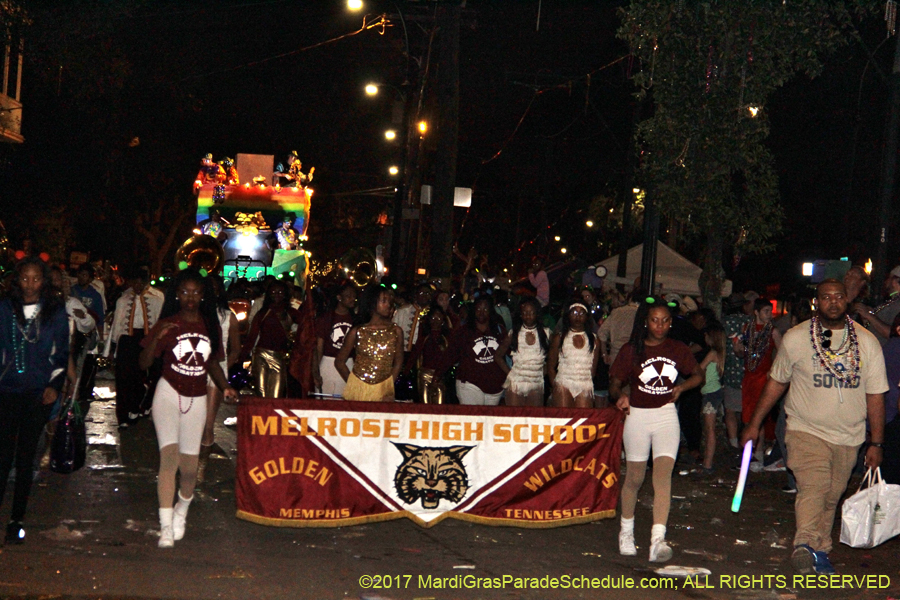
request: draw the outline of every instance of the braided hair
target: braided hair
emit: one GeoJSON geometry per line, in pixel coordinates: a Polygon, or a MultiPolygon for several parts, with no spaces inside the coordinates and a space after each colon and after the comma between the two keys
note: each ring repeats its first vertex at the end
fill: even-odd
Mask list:
{"type": "Polygon", "coordinates": [[[632,346],[632,361],[635,366],[639,366],[643,358],[645,350],[645,342],[648,336],[648,327],[647,322],[651,308],[661,308],[667,310],[671,318],[674,314],[675,307],[670,305],[676,303],[667,303],[662,297],[656,296],[650,296],[642,299],[635,298],[638,302],[638,309],[635,315],[631,336],[629,341],[632,346]]]}

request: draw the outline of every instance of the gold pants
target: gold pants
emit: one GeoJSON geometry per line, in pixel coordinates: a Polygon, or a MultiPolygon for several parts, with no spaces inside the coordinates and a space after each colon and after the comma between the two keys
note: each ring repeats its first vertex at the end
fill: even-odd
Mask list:
{"type": "Polygon", "coordinates": [[[256,348],[253,353],[251,364],[251,370],[254,389],[258,396],[269,398],[284,398],[287,394],[288,353],[256,348]]]}
{"type": "Polygon", "coordinates": [[[434,379],[434,369],[419,368],[417,380],[419,400],[425,404],[444,404],[445,392],[443,381],[439,383],[435,388],[428,387],[434,379]]]}

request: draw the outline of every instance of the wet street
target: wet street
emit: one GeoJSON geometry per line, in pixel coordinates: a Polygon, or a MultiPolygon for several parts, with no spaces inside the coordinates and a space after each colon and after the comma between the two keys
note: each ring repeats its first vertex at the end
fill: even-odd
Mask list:
{"type": "MultiPolygon", "coordinates": [[[[853,577],[825,582],[794,579],[787,559],[793,533],[793,496],[782,493],[784,473],[751,474],[740,514],[729,512],[736,474],[725,456],[719,456],[715,477],[701,480],[676,473],[668,537],[676,552],[671,565],[709,569],[710,575],[688,580],[658,576],[646,560],[652,503],[649,476],[641,495],[636,524],[639,557],[623,558],[617,552],[618,520],[556,529],[522,529],[482,526],[449,519],[427,530],[405,520],[335,529],[294,529],[265,527],[236,519],[234,498],[235,430],[222,426],[222,420],[235,414],[234,406],[220,410],[216,441],[228,456],[213,456],[190,511],[186,536],[171,550],[159,550],[156,489],[157,447],[152,423],[148,418],[121,432],[116,428],[112,382],[100,380],[96,392],[107,397],[93,402],[87,417],[89,444],[87,466],[70,476],[43,471],[33,491],[26,523],[28,534],[25,545],[0,548],[0,598],[260,598],[338,599],[571,598],[886,599],[900,597],[900,539],[871,550],[855,550],[838,544],[831,556],[839,574],[853,577]],[[805,589],[813,584],[832,588],[805,589]]],[[[0,511],[4,524],[9,512],[8,499],[0,511]]]]}

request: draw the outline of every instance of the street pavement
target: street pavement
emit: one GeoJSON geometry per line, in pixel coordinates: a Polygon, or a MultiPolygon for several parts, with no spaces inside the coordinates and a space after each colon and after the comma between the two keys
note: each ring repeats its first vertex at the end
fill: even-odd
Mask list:
{"type": "MultiPolygon", "coordinates": [[[[526,529],[482,526],[448,519],[427,530],[406,520],[343,528],[311,529],[273,528],[235,519],[234,480],[236,433],[220,424],[236,412],[229,405],[220,410],[217,442],[228,456],[212,458],[190,510],[186,537],[169,550],[158,549],[156,478],[158,454],[152,422],[146,418],[127,430],[117,431],[112,397],[93,402],[88,415],[88,465],[72,475],[43,472],[33,490],[26,523],[28,534],[24,545],[0,547],[0,598],[145,599],[424,599],[612,598],[635,599],[891,599],[900,597],[900,542],[896,539],[868,551],[837,545],[831,556],[839,574],[852,577],[834,580],[794,579],[788,560],[793,532],[793,497],[780,491],[786,480],[783,473],[751,474],[740,514],[729,511],[737,472],[730,470],[731,458],[720,452],[715,477],[699,480],[676,471],[668,536],[676,554],[669,564],[709,569],[711,575],[689,580],[658,576],[647,559],[653,493],[649,475],[641,494],[636,523],[639,557],[623,558],[617,551],[618,519],[555,529],[526,529]]],[[[111,396],[112,381],[98,381],[98,392],[111,396]]],[[[7,522],[12,485],[0,515],[7,522]]]]}

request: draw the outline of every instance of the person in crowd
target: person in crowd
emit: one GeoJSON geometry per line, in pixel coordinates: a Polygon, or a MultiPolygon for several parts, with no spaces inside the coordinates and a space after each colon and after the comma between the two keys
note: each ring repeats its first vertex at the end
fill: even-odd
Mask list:
{"type": "Polygon", "coordinates": [[[608,365],[612,365],[621,349],[629,340],[633,329],[634,319],[640,301],[643,301],[646,294],[642,289],[635,288],[629,297],[627,303],[612,310],[607,319],[603,321],[598,330],[598,335],[602,360],[608,365]]]}
{"type": "Polygon", "coordinates": [[[435,381],[435,374],[443,363],[448,360],[448,356],[451,333],[448,316],[439,303],[435,302],[429,307],[426,315],[423,319],[428,323],[428,335],[420,335],[407,359],[404,370],[410,372],[416,368],[417,392],[419,402],[427,404],[445,404],[447,399],[447,394],[443,379],[435,381]]]}
{"type": "Polygon", "coordinates": [[[418,339],[420,330],[420,321],[422,317],[432,300],[433,290],[429,284],[421,283],[415,289],[415,294],[412,303],[401,306],[394,313],[393,322],[400,327],[403,333],[403,351],[409,353],[418,339]]]}
{"type": "Polygon", "coordinates": [[[148,371],[139,366],[140,345],[145,336],[156,323],[163,305],[164,297],[160,291],[150,286],[145,269],[133,268],[126,273],[126,289],[117,301],[110,333],[106,340],[104,355],[109,356],[112,346],[115,345],[114,355],[116,360],[115,375],[116,397],[116,413],[119,429],[125,429],[142,416],[150,413],[148,388],[151,384],[148,371]]]}
{"type": "Polygon", "coordinates": [[[891,327],[891,336],[883,348],[887,380],[889,388],[884,397],[885,418],[883,458],[881,465],[881,470],[884,481],[893,484],[900,484],[900,417],[898,417],[898,401],[900,401],[900,360],[900,314],[894,320],[891,327]]]}
{"type": "Polygon", "coordinates": [[[10,516],[5,535],[6,544],[24,543],[26,532],[23,524],[32,483],[32,467],[39,439],[66,380],[69,356],[69,330],[67,314],[61,296],[50,281],[50,269],[39,257],[26,256],[16,264],[8,295],[0,303],[0,356],[3,362],[0,380],[0,502],[3,497],[12,467],[16,469],[15,485],[10,516]]]}
{"type": "Polygon", "coordinates": [[[535,256],[533,259],[528,271],[528,278],[530,283],[537,290],[536,297],[542,308],[548,306],[550,299],[550,285],[548,276],[542,265],[544,259],[540,256],[535,256]]]}
{"type": "MultiPolygon", "coordinates": [[[[222,372],[227,376],[230,368],[237,362],[241,349],[240,335],[238,322],[236,317],[229,307],[223,282],[219,276],[208,275],[205,282],[211,290],[211,295],[215,301],[216,311],[225,353],[219,363],[222,372]]],[[[206,419],[200,449],[200,463],[198,478],[202,481],[207,461],[212,451],[215,441],[215,425],[217,414],[223,399],[222,391],[210,376],[207,383],[207,394],[208,398],[206,419]]]]}
{"type": "Polygon", "coordinates": [[[506,406],[544,406],[544,379],[546,371],[547,355],[550,348],[549,337],[549,330],[539,324],[540,305],[535,298],[527,297],[520,302],[518,313],[514,321],[512,329],[502,342],[495,355],[495,362],[507,375],[504,385],[506,389],[505,402],[506,406]],[[505,359],[508,352],[512,359],[512,368],[508,366],[505,359]]]}
{"type": "Polygon", "coordinates": [[[791,560],[794,570],[801,574],[831,575],[836,572],[827,555],[832,550],[832,534],[835,512],[857,460],[860,447],[866,439],[866,420],[870,429],[870,441],[865,453],[865,465],[873,469],[879,467],[883,458],[885,408],[884,395],[888,388],[883,355],[877,338],[849,319],[846,291],[842,282],[828,278],[816,287],[817,309],[811,320],[789,330],[775,359],[758,403],[741,436],[742,443],[758,440],[763,420],[787,390],[785,403],[787,418],[786,444],[788,449],[787,465],[797,479],[797,496],[794,504],[796,524],[791,560]]]}
{"type": "Polygon", "coordinates": [[[869,280],[869,275],[862,266],[854,265],[847,272],[844,276],[843,282],[847,291],[848,298],[848,302],[851,306],[855,303],[865,298],[866,293],[869,280]]]}
{"type": "Polygon", "coordinates": [[[701,370],[705,375],[705,380],[701,390],[703,401],[702,413],[703,419],[703,427],[704,449],[702,465],[699,470],[701,474],[708,475],[712,474],[714,457],[716,446],[716,424],[719,408],[723,405],[724,397],[721,380],[724,373],[726,340],[724,327],[718,321],[712,321],[707,324],[704,333],[706,346],[710,349],[701,363],[701,370]]]}
{"type": "Polygon", "coordinates": [[[508,330],[512,329],[513,325],[513,321],[509,306],[508,307],[509,298],[508,293],[503,290],[496,289],[493,294],[495,301],[495,310],[501,318],[504,327],[508,330]]]}
{"type": "MultiPolygon", "coordinates": [[[[336,397],[341,397],[346,383],[335,367],[335,359],[342,347],[347,334],[351,330],[357,299],[357,290],[352,282],[346,281],[338,287],[333,299],[330,303],[331,307],[316,320],[316,351],[313,376],[318,391],[323,394],[336,397]]],[[[348,357],[348,369],[353,370],[353,357],[348,357]]]]}
{"type": "Polygon", "coordinates": [[[81,263],[76,272],[76,283],[72,285],[70,289],[71,295],[81,301],[89,314],[94,319],[96,326],[90,335],[86,344],[86,350],[77,397],[84,402],[92,400],[97,368],[96,363],[97,354],[104,338],[105,301],[101,293],[92,283],[94,279],[94,271],[90,263],[81,263]]]}
{"type": "Polygon", "coordinates": [[[744,311],[744,306],[749,304],[749,311],[752,312],[752,302],[748,303],[743,294],[735,293],[729,297],[724,323],[725,333],[728,340],[725,351],[725,371],[722,379],[724,402],[726,434],[729,446],[734,449],[738,448],[739,423],[741,422],[742,406],[742,389],[744,374],[743,359],[737,355],[736,350],[739,346],[741,333],[745,325],[751,321],[751,317],[744,311]]]}
{"type": "Polygon", "coordinates": [[[857,315],[869,330],[876,335],[882,345],[886,343],[890,334],[890,326],[894,319],[900,312],[900,265],[892,269],[886,278],[884,283],[885,301],[873,309],[858,303],[852,306],[851,312],[857,315]]]}
{"type": "Polygon", "coordinates": [[[600,346],[593,331],[593,320],[587,307],[578,299],[568,303],[563,312],[561,332],[554,335],[551,343],[547,361],[548,377],[552,387],[551,396],[551,405],[555,407],[569,407],[592,408],[594,400],[593,378],[600,355],[600,346]]]}
{"type": "Polygon", "coordinates": [[[588,309],[591,314],[594,324],[594,333],[598,333],[600,325],[604,321],[605,313],[604,315],[605,306],[599,301],[597,293],[593,287],[589,286],[582,286],[579,290],[579,294],[583,303],[588,309]]]}
{"type": "Polygon", "coordinates": [[[458,329],[454,330],[446,363],[435,374],[435,379],[440,381],[447,369],[454,364],[458,363],[456,374],[456,391],[460,404],[495,406],[499,404],[506,375],[493,359],[506,333],[494,308],[493,300],[490,295],[482,294],[476,298],[468,317],[458,329]]]}
{"type": "Polygon", "coordinates": [[[394,308],[393,290],[381,284],[371,284],[363,292],[357,317],[358,325],[350,329],[335,360],[335,367],[346,383],[343,394],[344,400],[363,401],[394,401],[394,383],[403,365],[403,332],[391,319],[394,308]],[[347,362],[354,349],[356,353],[352,371],[347,362]]]}
{"type": "Polygon", "coordinates": [[[158,544],[159,548],[170,548],[184,536],[187,515],[193,496],[198,470],[199,456],[206,420],[209,398],[207,394],[208,377],[212,379],[226,398],[237,400],[238,394],[228,383],[220,363],[225,357],[216,292],[199,270],[190,267],[179,272],[167,291],[159,321],[141,343],[139,367],[146,370],[157,359],[162,359],[162,373],[153,397],[152,412],[160,453],[160,463],[157,486],[161,532],[158,544]],[[177,473],[180,477],[177,503],[174,502],[177,473]]]}
{"type": "Polygon", "coordinates": [[[264,300],[258,313],[254,318],[241,352],[241,362],[251,359],[251,372],[255,393],[260,396],[271,398],[283,398],[287,396],[288,360],[293,338],[293,333],[300,321],[300,313],[290,306],[291,296],[289,284],[283,280],[273,279],[267,288],[264,300]]]}
{"type": "Polygon", "coordinates": [[[621,527],[619,537],[619,550],[622,555],[635,557],[634,519],[638,493],[643,482],[651,449],[653,453],[653,520],[649,558],[650,562],[667,562],[674,554],[665,539],[671,496],[671,477],[680,444],[680,431],[675,402],[684,390],[698,387],[704,381],[701,369],[686,345],[668,337],[675,308],[661,298],[651,296],[642,300],[638,308],[630,342],[622,348],[610,370],[610,396],[626,415],[623,439],[627,468],[621,494],[621,527]],[[629,387],[628,395],[622,392],[625,385],[629,387]],[[686,380],[676,383],[680,374],[686,380]]]}
{"type": "Polygon", "coordinates": [[[441,307],[448,319],[448,326],[452,329],[456,329],[460,324],[460,319],[458,315],[451,305],[451,295],[449,291],[443,290],[438,290],[435,295],[435,302],[441,307]]]}
{"type": "MultiPolygon", "coordinates": [[[[743,326],[736,352],[744,361],[744,376],[742,384],[742,423],[749,423],[763,388],[765,384],[777,350],[781,346],[782,336],[774,327],[772,320],[772,304],[764,298],[756,298],[753,305],[753,319],[743,326]]],[[[754,461],[760,464],[753,469],[761,468],[764,456],[766,439],[775,439],[776,418],[769,418],[759,440],[757,440],[754,461]]]]}
{"type": "Polygon", "coordinates": [[[50,282],[54,288],[58,289],[65,306],[68,320],[70,345],[67,373],[67,384],[64,390],[65,394],[74,395],[77,400],[82,400],[76,395],[77,391],[74,386],[78,385],[87,349],[87,342],[91,333],[96,330],[96,321],[79,299],[70,295],[70,284],[67,276],[60,267],[54,266],[50,268],[50,282]]]}
{"type": "MultiPolygon", "coordinates": [[[[708,308],[698,309],[696,304],[689,296],[681,297],[675,294],[665,296],[666,301],[674,301],[679,305],[680,314],[674,317],[669,337],[686,344],[693,354],[698,363],[702,362],[709,349],[705,342],[704,330],[708,322],[715,320],[714,312],[708,308]]],[[[679,398],[677,406],[681,431],[686,443],[686,453],[682,454],[681,461],[693,465],[702,461],[703,421],[702,412],[703,400],[700,387],[685,391],[679,398]]]]}

